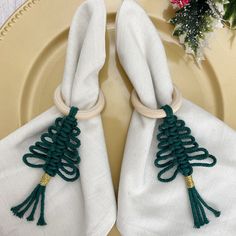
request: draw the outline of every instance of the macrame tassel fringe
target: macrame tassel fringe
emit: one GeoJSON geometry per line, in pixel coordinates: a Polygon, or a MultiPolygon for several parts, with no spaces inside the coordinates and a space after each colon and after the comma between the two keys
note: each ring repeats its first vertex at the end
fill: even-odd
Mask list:
{"type": "Polygon", "coordinates": [[[30,214],[27,218],[28,221],[33,221],[35,212],[40,201],[40,216],[38,220],[37,225],[44,226],[42,225],[46,225],[46,223],[44,217],[45,196],[46,186],[50,179],[50,177],[49,175],[45,173],[42,178],[40,182],[40,184],[38,184],[29,196],[20,204],[16,206],[11,208],[11,210],[14,214],[20,218],[22,218],[27,211],[32,207],[31,213],[30,214]]]}
{"type": "Polygon", "coordinates": [[[191,205],[192,213],[194,221],[194,224],[196,228],[199,228],[204,225],[209,223],[209,220],[207,219],[204,207],[210,211],[217,217],[221,216],[220,215],[220,211],[218,211],[209,206],[202,198],[196,189],[193,181],[192,176],[186,176],[185,179],[187,185],[190,203],[191,205]]]}

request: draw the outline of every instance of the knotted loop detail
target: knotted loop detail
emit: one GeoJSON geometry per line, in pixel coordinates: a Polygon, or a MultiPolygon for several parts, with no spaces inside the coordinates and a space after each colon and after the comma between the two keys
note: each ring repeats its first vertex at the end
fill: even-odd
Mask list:
{"type": "Polygon", "coordinates": [[[205,209],[213,213],[216,217],[220,217],[220,211],[215,210],[206,203],[200,195],[195,187],[194,182],[192,176],[193,170],[193,166],[210,167],[214,166],[216,163],[216,158],[210,154],[205,148],[199,147],[199,145],[191,134],[191,129],[185,126],[185,122],[177,118],[174,114],[173,109],[168,105],[162,106],[162,108],[166,114],[165,118],[163,119],[163,123],[160,124],[158,128],[159,132],[157,135],[158,145],[158,150],[154,164],[157,167],[161,169],[157,176],[160,182],[169,182],[175,179],[178,173],[180,173],[184,176],[188,192],[195,227],[199,228],[200,227],[210,222],[209,221],[206,216],[205,209]],[[208,162],[198,162],[203,160],[208,160],[208,162]],[[165,176],[170,173],[171,173],[169,177],[165,176]]]}
{"type": "Polygon", "coordinates": [[[49,127],[47,132],[41,135],[41,141],[36,142],[36,144],[29,147],[30,153],[24,154],[23,159],[24,163],[29,166],[35,168],[42,168],[49,175],[53,177],[57,174],[67,181],[72,181],[76,180],[79,176],[79,168],[75,165],[79,164],[80,160],[78,149],[80,145],[80,140],[76,137],[80,134],[80,130],[77,126],[77,120],[75,116],[78,110],[76,107],[72,107],[68,115],[64,117],[60,117],[55,120],[55,124],[49,127]],[[38,163],[32,163],[32,160],[35,161],[38,159],[42,162],[38,163]]]}
{"type": "Polygon", "coordinates": [[[11,211],[18,217],[22,218],[26,212],[31,211],[27,218],[28,221],[33,221],[36,210],[39,207],[40,213],[37,225],[46,225],[46,222],[44,218],[45,196],[46,187],[52,177],[58,175],[66,181],[74,181],[79,178],[80,174],[78,167],[80,160],[78,149],[80,145],[80,141],[77,136],[80,134],[80,130],[77,126],[77,122],[76,115],[79,109],[75,107],[71,107],[68,115],[64,117],[60,117],[55,120],[54,124],[49,127],[47,131],[41,135],[40,140],[29,148],[30,152],[24,155],[23,158],[24,163],[29,166],[35,168],[41,168],[45,171],[39,183],[24,201],[16,206],[11,208],[11,211]],[[40,159],[40,163],[31,163],[40,159]]]}
{"type": "MultiPolygon", "coordinates": [[[[79,120],[86,120],[94,117],[100,114],[104,108],[105,106],[105,98],[103,93],[102,90],[100,90],[97,102],[96,103],[93,107],[87,110],[79,110],[75,116],[76,119],[79,120]]],[[[57,108],[62,114],[67,115],[68,115],[70,111],[70,107],[67,106],[63,100],[61,93],[61,86],[58,86],[55,91],[54,94],[54,103],[57,108]]]]}
{"type": "Polygon", "coordinates": [[[169,182],[175,179],[179,171],[183,176],[190,176],[193,172],[193,166],[210,167],[214,166],[216,162],[216,158],[210,154],[205,148],[199,147],[199,145],[191,134],[190,128],[186,127],[184,121],[177,119],[169,105],[166,105],[161,108],[166,112],[166,117],[164,118],[164,122],[158,126],[159,133],[157,134],[158,146],[159,150],[156,155],[156,159],[154,163],[156,167],[163,168],[158,174],[158,179],[163,182],[169,182]],[[175,167],[173,174],[169,177],[165,177],[166,173],[175,167]],[[208,160],[208,162],[198,162],[196,161],[208,160]]]}

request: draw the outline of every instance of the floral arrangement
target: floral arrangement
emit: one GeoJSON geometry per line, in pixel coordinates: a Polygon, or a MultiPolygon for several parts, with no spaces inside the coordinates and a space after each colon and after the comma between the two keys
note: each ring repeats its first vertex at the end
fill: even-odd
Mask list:
{"type": "Polygon", "coordinates": [[[221,28],[225,26],[229,27],[231,29],[236,29],[236,0],[171,0],[171,3],[176,10],[174,17],[170,19],[170,23],[174,25],[173,35],[178,37],[181,44],[183,44],[186,52],[187,53],[193,54],[197,61],[204,59],[204,49],[208,44],[209,38],[216,28],[221,28]]]}

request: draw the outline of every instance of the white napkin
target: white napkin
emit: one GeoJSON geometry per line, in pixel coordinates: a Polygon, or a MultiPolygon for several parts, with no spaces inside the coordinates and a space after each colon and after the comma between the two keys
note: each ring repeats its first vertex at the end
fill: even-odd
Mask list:
{"type": "MultiPolygon", "coordinates": [[[[193,167],[193,175],[196,187],[205,201],[214,208],[221,211],[221,215],[218,219],[206,209],[206,213],[210,223],[198,229],[194,227],[188,195],[183,176],[179,173],[174,181],[166,183],[160,182],[157,178],[160,169],[154,166],[154,162],[158,143],[156,139],[158,126],[163,121],[146,118],[134,111],[130,125],[123,160],[120,182],[118,201],[118,214],[117,225],[122,235],[127,236],[141,235],[146,236],[174,236],[217,235],[234,236],[236,231],[236,152],[236,133],[224,123],[194,104],[184,99],[182,106],[176,115],[185,121],[187,126],[192,129],[192,134],[196,139],[200,146],[207,148],[209,152],[217,157],[217,163],[213,168],[193,167]]],[[[117,48],[119,59],[143,104],[151,108],[159,108],[163,105],[170,104],[173,87],[168,68],[164,49],[156,29],[142,8],[133,0],[124,0],[116,19],[117,31],[117,48]]]]}
{"type": "MultiPolygon", "coordinates": [[[[42,235],[59,236],[102,236],[107,235],[114,223],[116,218],[116,206],[106,150],[102,124],[100,115],[88,120],[78,121],[78,126],[82,132],[79,136],[81,143],[79,150],[81,161],[79,165],[80,174],[80,178],[74,182],[67,182],[57,175],[53,177],[47,187],[45,199],[45,217],[47,224],[46,226],[37,226],[38,212],[35,215],[35,221],[29,222],[25,219],[27,215],[22,220],[12,214],[10,208],[22,202],[39,182],[43,173],[43,169],[37,169],[31,168],[25,165],[22,160],[22,156],[28,152],[28,147],[38,141],[41,134],[46,131],[49,126],[53,124],[56,118],[62,116],[55,106],[51,108],[11,134],[0,142],[0,216],[1,220],[0,225],[0,235],[22,236],[29,235],[38,236],[42,235]]],[[[96,103],[99,91],[98,74],[105,61],[105,42],[106,10],[103,0],[87,0],[79,7],[74,16],[70,30],[63,83],[62,84],[62,94],[67,105],[79,107],[82,111],[91,108],[96,103]]]]}

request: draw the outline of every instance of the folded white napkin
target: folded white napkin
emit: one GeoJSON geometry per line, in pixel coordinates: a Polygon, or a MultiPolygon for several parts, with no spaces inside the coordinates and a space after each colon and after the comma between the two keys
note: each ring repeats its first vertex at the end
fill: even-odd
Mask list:
{"type": "MultiPolygon", "coordinates": [[[[45,198],[45,214],[46,226],[36,226],[40,211],[35,212],[35,221],[29,222],[25,219],[31,211],[26,213],[23,219],[14,216],[10,209],[22,202],[39,182],[44,170],[40,168],[30,168],[23,163],[22,156],[29,152],[28,148],[40,139],[40,135],[46,131],[49,126],[53,124],[56,118],[63,116],[55,106],[51,108],[11,134],[0,142],[0,219],[0,235],[22,236],[29,235],[37,236],[41,235],[60,236],[103,236],[108,234],[116,219],[116,206],[105,144],[102,124],[100,115],[90,119],[78,121],[78,126],[82,133],[78,137],[82,143],[78,150],[81,160],[79,166],[80,178],[73,182],[67,182],[58,175],[52,178],[47,187],[45,198]]],[[[75,106],[82,110],[86,110],[94,106],[98,98],[99,90],[98,74],[105,61],[105,44],[106,10],[103,0],[86,0],[76,12],[70,29],[64,76],[62,84],[62,94],[67,106],[75,106]]]]}
{"type": "MultiPolygon", "coordinates": [[[[193,167],[193,176],[197,190],[205,201],[213,208],[221,211],[221,216],[217,219],[211,211],[205,210],[209,223],[198,229],[194,227],[190,203],[183,176],[180,172],[173,181],[166,183],[161,182],[156,178],[161,169],[153,165],[156,158],[158,141],[156,137],[159,132],[157,127],[164,121],[147,118],[134,111],[131,120],[124,155],[121,174],[118,201],[118,214],[117,225],[122,235],[127,236],[141,235],[146,236],[170,236],[219,235],[234,236],[236,231],[236,187],[236,137],[236,133],[224,123],[194,104],[184,99],[181,107],[177,113],[177,117],[185,121],[186,125],[191,128],[192,134],[201,147],[205,148],[218,159],[215,166],[211,168],[201,167],[193,167]]],[[[141,101],[145,106],[155,109],[171,103],[173,87],[167,64],[166,57],[162,43],[154,26],[142,8],[133,0],[124,0],[116,18],[117,36],[116,34],[118,56],[141,101]]],[[[199,163],[205,161],[199,159],[199,163]]]]}

